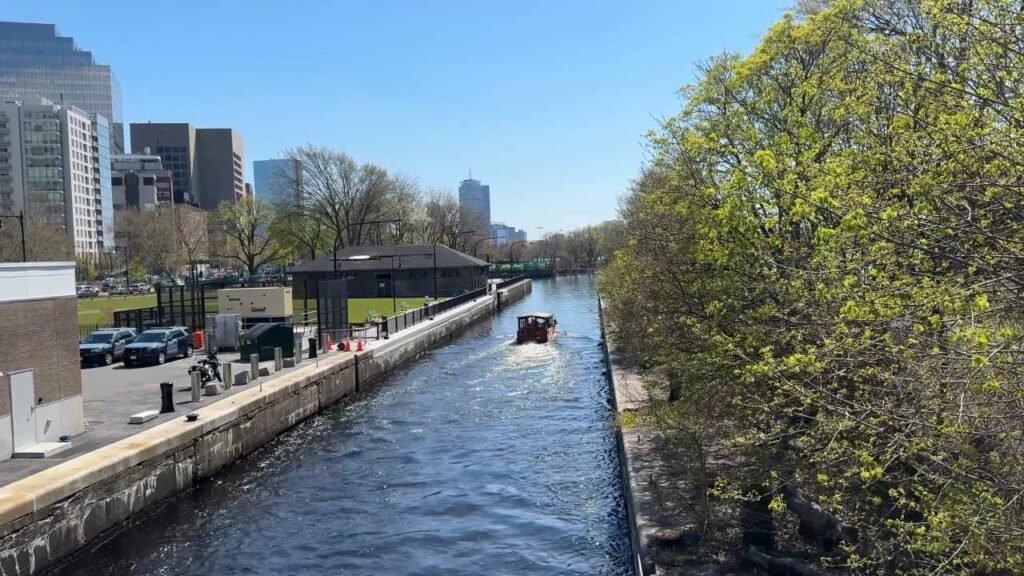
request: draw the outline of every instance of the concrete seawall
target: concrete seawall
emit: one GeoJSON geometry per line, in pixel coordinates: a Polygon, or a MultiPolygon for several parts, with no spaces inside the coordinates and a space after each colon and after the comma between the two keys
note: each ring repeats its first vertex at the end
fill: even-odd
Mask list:
{"type": "MultiPolygon", "coordinates": [[[[631,536],[633,573],[639,576],[648,576],[658,573],[653,558],[650,539],[656,527],[651,520],[656,513],[658,499],[651,486],[641,481],[641,472],[652,474],[658,470],[657,455],[644,448],[641,438],[648,430],[638,428],[624,429],[620,425],[616,430],[616,439],[622,476],[627,518],[631,536]]],[[[627,411],[639,408],[648,396],[639,374],[627,366],[607,332],[603,301],[599,300],[599,311],[608,379],[612,388],[614,406],[617,416],[627,411]]]]}
{"type": "Polygon", "coordinates": [[[0,575],[30,576],[56,564],[107,531],[154,504],[187,489],[328,406],[385,377],[390,372],[433,347],[444,344],[482,318],[495,313],[500,298],[502,305],[520,299],[532,290],[529,279],[397,333],[363,352],[353,354],[331,353],[279,377],[250,385],[246,391],[197,409],[199,419],[191,423],[180,417],[0,488],[0,575]]]}

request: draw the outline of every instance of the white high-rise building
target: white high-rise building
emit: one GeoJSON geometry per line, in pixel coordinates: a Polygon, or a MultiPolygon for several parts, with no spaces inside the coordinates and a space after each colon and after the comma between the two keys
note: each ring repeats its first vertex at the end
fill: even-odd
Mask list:
{"type": "Polygon", "coordinates": [[[30,221],[66,229],[77,256],[95,255],[102,251],[113,249],[113,211],[110,181],[110,125],[104,117],[86,112],[73,106],[57,105],[45,99],[7,99],[0,102],[0,211],[11,213],[24,212],[30,221]]]}

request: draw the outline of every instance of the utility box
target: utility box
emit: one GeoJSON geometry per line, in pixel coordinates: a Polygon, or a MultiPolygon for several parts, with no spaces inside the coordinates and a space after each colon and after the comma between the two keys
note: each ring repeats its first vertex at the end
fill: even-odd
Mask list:
{"type": "Polygon", "coordinates": [[[292,287],[265,287],[261,288],[245,288],[223,289],[218,291],[218,314],[236,314],[241,316],[244,328],[259,323],[291,322],[293,314],[292,287]]]}
{"type": "Polygon", "coordinates": [[[207,342],[207,350],[212,350],[216,352],[225,351],[239,351],[239,340],[242,330],[242,317],[237,314],[219,314],[217,315],[208,315],[205,320],[205,330],[207,342]]]}
{"type": "Polygon", "coordinates": [[[274,348],[281,347],[283,357],[291,357],[295,356],[294,347],[294,334],[291,326],[285,324],[261,323],[253,326],[244,332],[241,339],[240,357],[244,360],[248,360],[254,353],[262,361],[274,360],[274,348]]]}

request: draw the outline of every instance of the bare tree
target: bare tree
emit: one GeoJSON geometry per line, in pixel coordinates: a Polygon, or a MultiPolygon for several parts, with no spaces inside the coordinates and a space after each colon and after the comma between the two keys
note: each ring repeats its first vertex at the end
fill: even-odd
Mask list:
{"type": "Polygon", "coordinates": [[[269,204],[264,200],[246,197],[232,203],[222,203],[214,214],[211,239],[211,253],[223,259],[236,261],[245,267],[249,274],[256,274],[261,267],[268,263],[279,261],[287,254],[287,250],[274,240],[269,231],[269,225],[272,215],[269,204]]]}

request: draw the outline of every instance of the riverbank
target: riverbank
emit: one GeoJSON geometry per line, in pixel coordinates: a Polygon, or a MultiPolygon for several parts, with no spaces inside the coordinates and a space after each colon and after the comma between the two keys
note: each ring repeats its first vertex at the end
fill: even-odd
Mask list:
{"type": "MultiPolygon", "coordinates": [[[[150,506],[191,487],[324,408],[364,389],[430,348],[450,340],[478,320],[497,311],[498,294],[489,294],[392,336],[389,340],[376,341],[363,353],[332,352],[289,373],[197,410],[199,417],[194,423],[178,418],[0,488],[0,574],[24,576],[37,573],[67,557],[95,538],[150,506]]],[[[527,280],[500,291],[502,302],[513,302],[531,291],[531,283],[527,280]]]]}
{"type": "Polygon", "coordinates": [[[651,404],[668,399],[666,388],[646,375],[618,349],[608,328],[601,303],[601,319],[609,381],[613,389],[618,426],[617,431],[621,468],[633,549],[633,569],[636,576],[738,574],[734,562],[726,561],[716,551],[722,541],[736,540],[729,529],[713,535],[707,532],[713,516],[732,514],[722,510],[723,504],[711,501],[707,496],[713,467],[707,465],[708,456],[685,435],[668,431],[662,426],[654,426],[651,404]]]}

